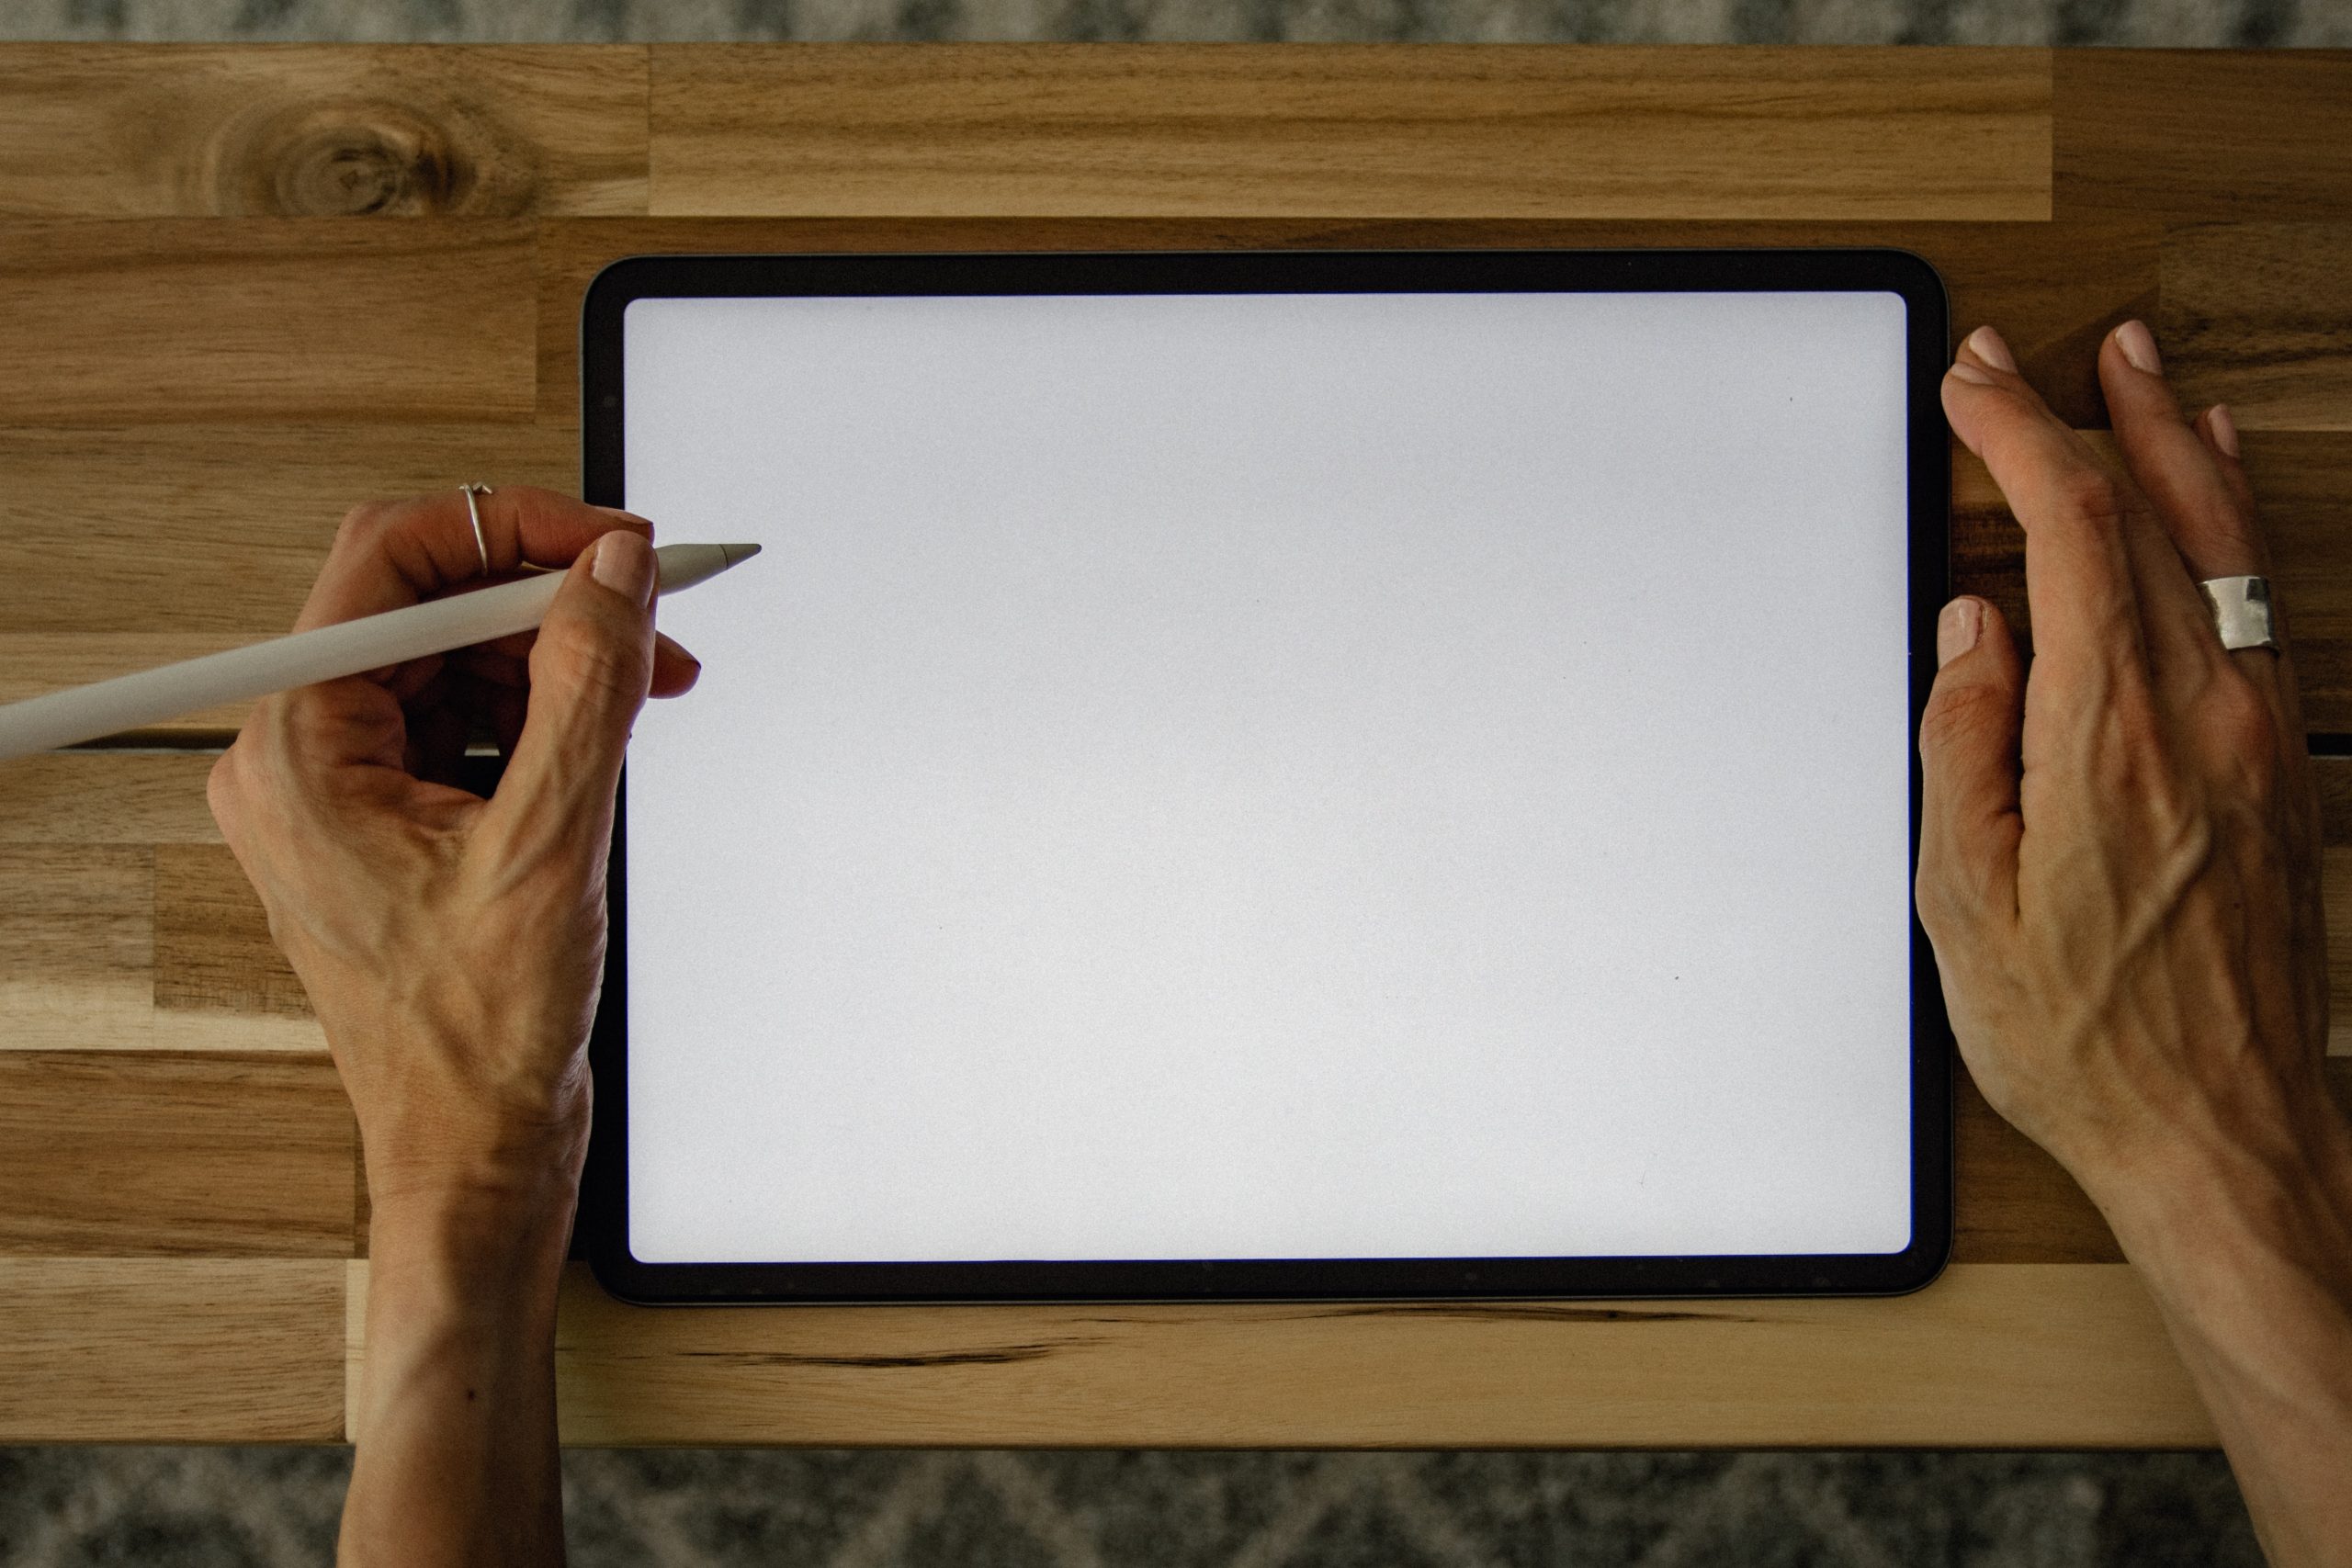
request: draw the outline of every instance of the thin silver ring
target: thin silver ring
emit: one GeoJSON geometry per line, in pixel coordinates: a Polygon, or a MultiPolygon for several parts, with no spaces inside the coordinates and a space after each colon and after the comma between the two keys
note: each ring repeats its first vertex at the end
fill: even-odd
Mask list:
{"type": "Polygon", "coordinates": [[[495,493],[488,484],[469,483],[458,487],[466,498],[473,534],[480,557],[482,575],[491,574],[492,567],[485,536],[478,510],[477,496],[495,493]]]}
{"type": "Polygon", "coordinates": [[[2223,647],[2228,649],[2261,648],[2278,651],[2272,615],[2270,586],[2266,577],[2248,575],[2218,578],[2199,582],[2199,588],[2211,612],[2223,647]]]}

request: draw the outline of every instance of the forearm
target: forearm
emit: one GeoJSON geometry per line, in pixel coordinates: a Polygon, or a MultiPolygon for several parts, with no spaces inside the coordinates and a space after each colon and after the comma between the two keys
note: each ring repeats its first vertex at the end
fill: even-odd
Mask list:
{"type": "Polygon", "coordinates": [[[2306,1137],[2267,1152],[2240,1148],[2201,1151],[2167,1175],[2101,1197],[2123,1248],[2146,1282],[2218,1430],[2274,1568],[2340,1568],[2352,1562],[2352,1131],[2331,1106],[2322,1108],[2306,1137]]]}
{"type": "Polygon", "coordinates": [[[560,1564],[564,1557],[553,1377],[554,1305],[571,1212],[558,1193],[519,1213],[511,1202],[418,1202],[375,1213],[371,1225],[366,1361],[354,1423],[355,1467],[343,1520],[338,1561],[346,1565],[560,1564]]]}

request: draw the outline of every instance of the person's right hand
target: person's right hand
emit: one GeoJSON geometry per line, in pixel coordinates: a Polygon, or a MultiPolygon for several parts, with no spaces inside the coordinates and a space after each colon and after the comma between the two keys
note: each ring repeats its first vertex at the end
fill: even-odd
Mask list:
{"type": "Polygon", "coordinates": [[[2123,465],[2120,472],[2050,412],[1989,327],[1968,339],[1942,388],[1951,428],[1984,462],[2023,528],[2035,655],[2030,675],[1998,611],[1968,596],[1946,606],[1939,629],[1939,672],[1919,731],[1925,786],[1917,908],[1935,949],[1959,1049],[1989,1103],[2062,1161],[2098,1205],[2159,1313],[2230,1456],[2267,1554],[2282,1568],[2352,1566],[2352,1124],[2332,1100],[2323,1068],[2328,1010],[2315,784],[2287,650],[2224,649],[2198,582],[2268,571],[2233,424],[2221,407],[2184,421],[2145,326],[2131,321],[2101,344],[2099,372],[2123,465]]]}
{"type": "Polygon", "coordinates": [[[1989,602],[1962,597],[1945,608],[1939,632],[1940,671],[1920,729],[1925,779],[1917,908],[1938,954],[1960,1050],[1990,1104],[2068,1166],[2091,1191],[2153,1178],[2183,1160],[2302,1141],[2334,1111],[2321,1069],[2327,1013],[2314,783],[2287,651],[2223,649],[2198,581],[2267,571],[2250,493],[2226,412],[2184,421],[2144,327],[2134,321],[2107,340],[2098,362],[2124,472],[2052,415],[1989,328],[1965,344],[1942,389],[1952,429],[1988,466],[2023,527],[2035,653],[2030,679],[2009,629],[1989,602]]]}
{"type": "Polygon", "coordinates": [[[481,498],[481,546],[458,491],[359,507],[345,521],[297,625],[301,630],[411,604],[481,581],[483,548],[498,576],[528,565],[567,571],[541,628],[492,644],[265,697],[210,776],[210,805],[314,1009],[357,1116],[379,1225],[411,1201],[428,1206],[469,1191],[521,1201],[568,1221],[590,1117],[583,1049],[599,1000],[605,941],[605,874],[616,784],[632,723],[647,695],[683,693],[699,668],[683,649],[656,637],[650,523],[548,491],[512,485],[481,498]],[[489,799],[458,788],[458,762],[476,726],[496,731],[509,761],[489,799]]]}
{"type": "Polygon", "coordinates": [[[605,880],[618,775],[632,724],[647,695],[684,693],[699,666],[654,630],[657,566],[647,520],[523,486],[481,496],[479,535],[458,491],[363,506],[347,515],[297,624],[303,630],[415,604],[534,565],[566,573],[537,632],[263,698],[210,776],[211,807],[309,998],[356,1111],[371,1198],[363,1366],[349,1424],[356,1454],[341,1540],[344,1563],[560,1562],[562,1538],[552,1360],[556,1303],[591,1115],[584,1045],[598,1005],[606,939],[605,880]],[[494,734],[508,760],[488,799],[459,786],[466,745],[482,728],[494,734]]]}

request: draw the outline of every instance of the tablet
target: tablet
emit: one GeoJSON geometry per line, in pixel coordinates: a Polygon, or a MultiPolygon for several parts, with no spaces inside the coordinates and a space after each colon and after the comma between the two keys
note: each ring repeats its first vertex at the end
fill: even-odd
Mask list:
{"type": "Polygon", "coordinates": [[[605,1286],[635,1301],[944,1301],[1888,1293],[1919,1287],[1942,1267],[1951,1236],[1950,1037],[1911,896],[1920,795],[1914,741],[1948,577],[1945,296],[1929,265],[1894,251],[662,256],[615,264],[587,294],[582,354],[586,497],[654,518],[666,538],[758,542],[759,558],[661,606],[662,625],[705,661],[691,695],[649,705],[635,732],[615,836],[584,1239],[605,1286]]]}

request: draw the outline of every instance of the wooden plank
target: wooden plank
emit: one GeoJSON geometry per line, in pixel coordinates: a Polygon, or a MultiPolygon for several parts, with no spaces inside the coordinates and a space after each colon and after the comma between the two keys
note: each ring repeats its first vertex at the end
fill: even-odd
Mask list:
{"type": "Polygon", "coordinates": [[[197,1442],[328,1442],[343,1438],[342,1400],[344,1262],[333,1259],[257,1258],[0,1258],[0,1443],[84,1441],[197,1442]]]}
{"type": "Polygon", "coordinates": [[[2064,1168],[1991,1108],[1955,1052],[1954,1069],[1955,1199],[1953,1263],[2049,1264],[2122,1262],[2123,1255],[2102,1214],[2064,1168]]]}
{"type": "MultiPolygon", "coordinates": [[[[2215,1434],[2133,1270],[2122,1264],[1956,1266],[1926,1292],[1894,1299],[1634,1303],[641,1309],[611,1301],[579,1265],[568,1271],[558,1326],[559,1413],[566,1443],[1125,1447],[2204,1447],[2215,1434]]],[[[365,1261],[349,1268],[348,1388],[356,1389],[364,1359],[365,1261]]]]}
{"type": "Polygon", "coordinates": [[[134,845],[0,843],[0,1052],[49,1048],[66,1043],[94,1017],[142,1017],[152,1010],[153,850],[134,845]]]}
{"type": "MultiPolygon", "coordinates": [[[[310,589],[343,514],[357,502],[424,493],[473,479],[577,491],[578,439],[571,427],[484,423],[338,427],[308,424],[143,426],[89,429],[1,428],[0,536],[10,540],[13,592],[0,607],[0,703],[209,652],[287,631],[310,589]]],[[[185,716],[145,733],[200,739],[226,734],[241,725],[249,705],[235,704],[185,716]]]]}
{"type": "Polygon", "coordinates": [[[2352,222],[2329,223],[2236,223],[2169,230],[2162,244],[2162,305],[2156,322],[2167,370],[2192,406],[2227,401],[2240,428],[2352,432],[2352,222]]]}
{"type": "MultiPolygon", "coordinates": [[[[2352,733],[2352,435],[2336,433],[2245,432],[2245,460],[2258,500],[2282,609],[2291,636],[2306,725],[2316,733],[2352,733]]],[[[1981,463],[1954,444],[1953,568],[1956,588],[1992,598],[2030,645],[2030,624],[2024,589],[2022,537],[2002,497],[1981,463]]],[[[2117,460],[2111,439],[2102,433],[2087,433],[2111,460],[2117,460]]]]}
{"type": "Polygon", "coordinates": [[[2055,215],[2064,218],[2115,214],[2199,220],[2352,216],[2352,165],[2343,151],[2352,144],[2352,51],[2170,51],[2064,49],[2055,51],[2055,215]]]}
{"type": "Polygon", "coordinates": [[[2352,434],[2280,433],[2247,433],[2243,439],[2244,459],[2255,491],[2295,660],[2306,727],[2318,733],[2352,733],[2352,434]]]}
{"type": "Polygon", "coordinates": [[[0,845],[131,845],[220,843],[220,835],[206,800],[206,780],[215,757],[196,752],[152,753],[66,752],[0,761],[0,845]]]}
{"type": "Polygon", "coordinates": [[[277,423],[0,429],[0,535],[11,542],[10,575],[22,590],[0,608],[0,635],[107,633],[271,635],[290,627],[344,514],[359,502],[446,491],[473,479],[577,490],[580,450],[575,428],[500,423],[329,425],[277,423]]]}
{"type": "MultiPolygon", "coordinates": [[[[2331,998],[2330,1029],[2326,1048],[2332,1060],[2352,1064],[2352,844],[2335,844],[2323,851],[2323,893],[2327,931],[2327,962],[2331,998]]],[[[2321,771],[2339,774],[2352,772],[2352,762],[2335,762],[2321,771]]],[[[2352,1087],[2352,1077],[2346,1077],[2344,1084],[2352,1087]]]]}
{"type": "Polygon", "coordinates": [[[1922,222],[1644,222],[1521,220],[1089,219],[1001,218],[650,219],[551,221],[539,227],[539,411],[542,421],[577,421],[579,312],[587,285],[601,267],[629,254],[688,253],[1327,249],[1893,246],[1917,251],[1939,269],[1948,285],[1957,333],[1989,320],[1999,325],[2043,395],[2063,416],[2080,427],[2106,423],[2095,373],[2095,351],[2107,332],[2131,316],[2153,318],[2157,309],[2159,228],[2149,223],[2035,224],[1922,222]]]}
{"type": "Polygon", "coordinates": [[[2320,759],[2317,768],[2323,838],[2327,845],[2352,845],[2352,760],[2337,757],[2320,759]]]}
{"type": "Polygon", "coordinates": [[[0,221],[0,319],[10,322],[13,374],[0,384],[0,424],[204,423],[240,419],[366,422],[527,418],[534,400],[530,228],[521,224],[426,219],[391,224],[363,220],[163,220],[0,221]]]}
{"type": "Polygon", "coordinates": [[[2051,55],[2041,50],[1964,51],[1452,47],[951,45],[759,47],[684,45],[652,50],[650,209],[655,214],[1521,217],[2042,220],[2051,216],[2051,55]]]}
{"type": "Polygon", "coordinates": [[[82,1257],[191,1254],[345,1258],[353,1252],[354,1218],[350,1175],[357,1137],[334,1066],[322,1055],[0,1052],[0,1254],[82,1257]]]}
{"type": "Polygon", "coordinates": [[[623,46],[534,48],[150,46],[32,43],[0,48],[0,217],[163,217],[520,216],[541,212],[603,213],[643,211],[647,196],[647,62],[642,48],[623,46]]]}
{"type": "Polygon", "coordinates": [[[303,987],[275,942],[258,896],[226,845],[162,845],[153,852],[153,998],[156,1008],[308,1018],[312,1011],[303,987]]]}
{"type": "Polygon", "coordinates": [[[306,1012],[251,1005],[291,986],[281,957],[251,940],[263,917],[250,887],[232,878],[204,795],[210,753],[65,752],[0,762],[0,1051],[324,1051],[323,1036],[306,1012]],[[200,908],[243,940],[206,946],[190,931],[200,908]],[[164,860],[162,925],[185,935],[165,937],[158,972],[158,857],[164,860]],[[205,973],[204,960],[233,952],[241,956],[233,974],[205,973]],[[229,1007],[200,1005],[208,996],[234,1000],[229,1007]],[[194,909],[177,908],[191,894],[200,900],[194,909]]]}

